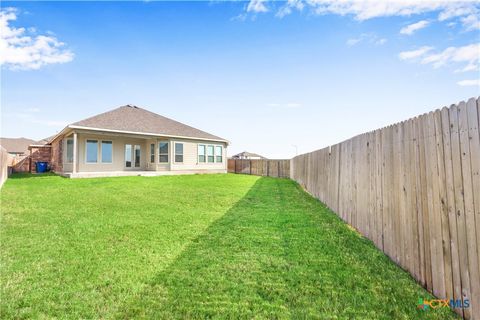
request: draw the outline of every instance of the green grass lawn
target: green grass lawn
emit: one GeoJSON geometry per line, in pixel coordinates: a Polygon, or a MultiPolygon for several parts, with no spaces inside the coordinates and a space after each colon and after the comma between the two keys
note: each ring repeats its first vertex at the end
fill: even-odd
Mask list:
{"type": "Polygon", "coordinates": [[[416,310],[418,298],[432,298],[409,275],[394,264],[368,241],[349,228],[328,209],[290,180],[230,174],[226,175],[210,175],[84,179],[67,179],[56,176],[17,176],[8,180],[1,191],[1,291],[0,318],[130,319],[135,318],[163,319],[178,318],[268,318],[373,319],[456,318],[447,308],[426,311],[416,310]]]}

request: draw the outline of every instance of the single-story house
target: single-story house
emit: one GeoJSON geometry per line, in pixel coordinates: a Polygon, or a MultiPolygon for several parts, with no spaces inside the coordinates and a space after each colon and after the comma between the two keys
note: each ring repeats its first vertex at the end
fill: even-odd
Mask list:
{"type": "Polygon", "coordinates": [[[266,158],[258,154],[245,151],[243,152],[242,152],[232,156],[231,158],[234,159],[248,159],[252,160],[259,159],[266,159],[266,158]]]}
{"type": "Polygon", "coordinates": [[[50,152],[49,161],[51,170],[59,174],[69,177],[94,177],[109,176],[142,175],[182,174],[191,173],[227,173],[226,149],[229,143],[227,140],[149,111],[132,105],[126,105],[104,113],[67,125],[63,130],[53,137],[42,146],[32,145],[31,148],[44,149],[45,153],[50,152]]]}
{"type": "Polygon", "coordinates": [[[7,150],[8,153],[14,156],[27,156],[29,152],[28,149],[29,145],[36,143],[34,140],[25,138],[6,138],[2,137],[1,139],[0,137],[0,145],[7,150]]]}
{"type": "Polygon", "coordinates": [[[12,172],[28,172],[30,167],[30,163],[29,156],[30,155],[29,146],[36,143],[34,140],[26,138],[6,138],[2,137],[0,140],[0,146],[4,148],[8,152],[7,166],[12,168],[12,172]]]}

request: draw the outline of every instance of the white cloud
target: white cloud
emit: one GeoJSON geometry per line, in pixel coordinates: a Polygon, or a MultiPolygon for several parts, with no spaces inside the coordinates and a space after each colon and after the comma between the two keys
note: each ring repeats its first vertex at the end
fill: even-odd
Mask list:
{"type": "Polygon", "coordinates": [[[353,39],[348,39],[346,43],[349,46],[353,46],[357,44],[362,41],[362,38],[351,38],[353,39]]]}
{"type": "Polygon", "coordinates": [[[432,52],[432,47],[425,46],[416,50],[401,52],[398,57],[402,60],[409,60],[420,59],[420,64],[431,64],[435,69],[446,65],[457,64],[464,64],[460,69],[455,70],[455,72],[461,72],[478,71],[480,63],[480,43],[476,43],[459,47],[449,47],[439,52],[432,52]]]}
{"type": "Polygon", "coordinates": [[[475,14],[471,14],[467,16],[462,17],[460,20],[465,27],[467,31],[476,30],[480,30],[480,23],[479,16],[480,12],[479,12],[475,14]]]}
{"type": "Polygon", "coordinates": [[[278,10],[276,15],[280,18],[292,13],[295,10],[302,10],[307,6],[313,13],[321,15],[326,14],[351,15],[356,19],[361,21],[379,17],[398,16],[409,16],[433,12],[439,12],[438,20],[443,21],[453,19],[459,19],[467,30],[474,30],[480,28],[478,20],[479,10],[476,0],[459,1],[445,0],[430,1],[424,0],[384,0],[380,1],[366,0],[290,0],[278,10]]]}
{"type": "Polygon", "coordinates": [[[28,108],[26,111],[30,113],[36,113],[40,112],[40,109],[38,108],[28,108]]]}
{"type": "Polygon", "coordinates": [[[421,64],[432,64],[436,68],[443,66],[450,63],[467,63],[467,69],[470,68],[469,65],[477,65],[480,58],[480,43],[476,44],[472,44],[461,47],[449,47],[442,51],[438,53],[431,54],[424,57],[421,64]]]}
{"type": "Polygon", "coordinates": [[[51,35],[35,35],[36,30],[31,28],[27,29],[22,27],[18,28],[11,26],[11,21],[15,21],[17,17],[17,10],[13,8],[7,8],[0,11],[0,65],[4,65],[11,69],[19,69],[23,70],[34,69],[38,69],[48,64],[63,63],[71,61],[74,55],[70,50],[64,48],[65,44],[57,40],[57,38],[51,35]]]}
{"type": "Polygon", "coordinates": [[[250,0],[250,2],[248,3],[246,11],[248,12],[261,13],[268,12],[268,9],[265,4],[266,1],[264,0],[250,0]]]}
{"type": "Polygon", "coordinates": [[[480,86],[480,79],[473,79],[471,80],[464,80],[457,82],[458,85],[463,86],[480,86]]]}
{"type": "Polygon", "coordinates": [[[456,17],[468,15],[476,12],[478,10],[474,7],[476,6],[465,5],[459,2],[455,3],[452,2],[450,6],[446,7],[439,15],[438,17],[439,21],[443,21],[451,19],[456,17]]]}
{"type": "Polygon", "coordinates": [[[480,20],[479,22],[480,9],[478,6],[471,3],[467,3],[457,2],[458,3],[453,3],[440,13],[438,17],[438,21],[443,21],[450,20],[455,18],[459,18],[459,20],[467,31],[480,30],[480,20]]]}
{"type": "Polygon", "coordinates": [[[305,6],[302,0],[288,0],[286,4],[279,9],[276,14],[277,17],[281,18],[292,13],[292,9],[295,9],[299,11],[302,11],[305,6]]]}
{"type": "Polygon", "coordinates": [[[402,60],[414,59],[420,57],[424,55],[428,52],[434,48],[428,46],[424,46],[420,48],[415,50],[408,51],[404,51],[399,53],[399,58],[402,60]]]}
{"type": "Polygon", "coordinates": [[[357,38],[353,38],[349,39],[346,41],[346,45],[351,47],[352,46],[356,45],[362,42],[365,42],[376,45],[382,45],[386,43],[388,39],[378,37],[376,34],[372,33],[363,33],[357,38]]]}
{"type": "Polygon", "coordinates": [[[465,72],[474,71],[480,70],[479,65],[478,63],[470,63],[464,67],[460,69],[455,70],[455,73],[465,72]]]}
{"type": "Polygon", "coordinates": [[[442,8],[448,1],[411,1],[407,0],[401,1],[367,1],[349,0],[338,2],[340,1],[328,0],[311,0],[309,1],[315,8],[315,12],[319,14],[332,13],[343,15],[352,15],[358,20],[366,20],[377,17],[396,16],[407,16],[420,13],[442,9],[442,8]]]}
{"type": "Polygon", "coordinates": [[[411,35],[415,32],[428,26],[430,22],[426,20],[422,20],[404,27],[400,30],[400,34],[411,35]]]}

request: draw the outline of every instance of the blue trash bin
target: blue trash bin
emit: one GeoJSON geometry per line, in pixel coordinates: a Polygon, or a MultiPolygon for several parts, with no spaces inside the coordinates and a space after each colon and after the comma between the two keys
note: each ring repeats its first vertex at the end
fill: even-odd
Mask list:
{"type": "Polygon", "coordinates": [[[37,173],[42,173],[47,172],[48,162],[36,162],[36,169],[37,173]]]}

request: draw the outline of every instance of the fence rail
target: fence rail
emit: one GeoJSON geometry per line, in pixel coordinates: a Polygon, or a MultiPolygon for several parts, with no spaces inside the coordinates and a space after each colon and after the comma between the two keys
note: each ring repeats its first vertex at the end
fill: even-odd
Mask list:
{"type": "Polygon", "coordinates": [[[292,159],[291,177],[331,208],[344,220],[374,242],[376,246],[402,267],[408,271],[425,287],[439,298],[469,300],[470,308],[455,308],[456,312],[468,319],[480,319],[480,146],[479,125],[480,119],[479,100],[473,99],[377,130],[363,134],[333,146],[298,156],[292,159]]]}
{"type": "Polygon", "coordinates": [[[228,172],[235,173],[249,174],[254,175],[276,177],[283,177],[287,178],[290,177],[290,160],[264,160],[232,159],[228,159],[228,172]]]}

